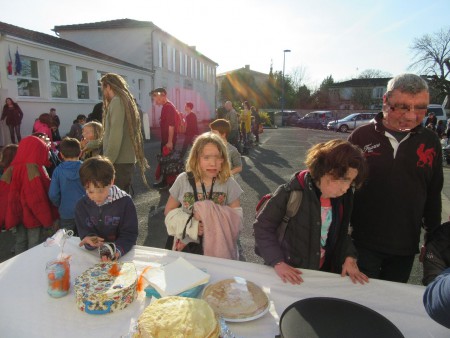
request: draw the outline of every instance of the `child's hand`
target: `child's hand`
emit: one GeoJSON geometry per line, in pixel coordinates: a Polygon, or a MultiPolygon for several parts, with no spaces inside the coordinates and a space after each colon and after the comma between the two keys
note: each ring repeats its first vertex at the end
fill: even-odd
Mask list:
{"type": "Polygon", "coordinates": [[[114,260],[114,261],[118,259],[120,254],[117,251],[114,256],[114,259],[112,259],[107,256],[101,256],[101,260],[104,262],[106,262],[114,260]]]}
{"type": "Polygon", "coordinates": [[[95,247],[97,248],[102,246],[104,242],[104,239],[97,236],[87,236],[83,238],[79,245],[80,247],[87,244],[88,245],[92,246],[90,247],[95,247]]]}
{"type": "Polygon", "coordinates": [[[178,251],[182,251],[186,245],[187,244],[184,244],[181,240],[177,240],[175,247],[175,250],[178,251]]]}
{"type": "Polygon", "coordinates": [[[341,276],[343,277],[347,275],[348,275],[354,284],[358,283],[357,282],[361,284],[368,283],[369,279],[365,274],[360,271],[357,265],[356,259],[352,257],[347,257],[344,262],[342,266],[342,271],[341,276]]]}
{"type": "Polygon", "coordinates": [[[276,272],[283,281],[285,284],[287,280],[289,282],[292,284],[301,284],[303,281],[302,277],[300,276],[302,273],[300,270],[289,265],[284,262],[280,262],[275,265],[274,268],[276,272]]]}
{"type": "Polygon", "coordinates": [[[204,227],[202,221],[199,221],[198,228],[198,236],[203,236],[204,232],[204,227]]]}

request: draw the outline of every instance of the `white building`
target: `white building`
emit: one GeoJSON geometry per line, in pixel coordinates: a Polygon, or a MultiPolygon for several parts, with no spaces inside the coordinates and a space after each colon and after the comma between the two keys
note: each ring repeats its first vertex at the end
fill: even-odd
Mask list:
{"type": "Polygon", "coordinates": [[[217,64],[204,56],[197,53],[195,49],[186,45],[149,22],[125,19],[88,24],[65,26],[57,26],[54,30],[60,37],[37,32],[0,22],[0,53],[5,61],[0,69],[0,98],[3,107],[6,98],[10,97],[19,104],[24,113],[21,129],[23,136],[30,134],[35,120],[41,113],[46,113],[54,106],[61,121],[60,134],[65,135],[78,114],[89,114],[95,104],[102,100],[99,84],[99,79],[106,73],[110,72],[119,74],[125,78],[133,94],[142,108],[148,114],[144,118],[146,135],[150,127],[159,126],[160,108],[153,106],[148,93],[156,87],[165,87],[171,100],[179,110],[183,110],[185,102],[192,101],[200,119],[208,119],[214,114],[215,100],[215,75],[217,64]],[[19,52],[23,70],[18,74],[14,73],[15,51],[19,52]],[[13,64],[13,74],[8,74],[9,53],[13,64]]]}
{"type": "MultiPolygon", "coordinates": [[[[184,111],[184,104],[188,101],[192,101],[199,120],[207,120],[214,116],[215,102],[215,90],[216,68],[219,65],[202,54],[197,52],[196,48],[185,44],[150,22],[125,19],[109,21],[83,24],[55,26],[54,30],[60,37],[128,62],[148,70],[152,73],[150,78],[136,84],[138,88],[145,87],[155,88],[160,87],[166,88],[168,97],[180,111],[184,111]]],[[[159,126],[160,108],[152,105],[150,112],[150,125],[159,126]]],[[[146,102],[150,97],[140,97],[143,107],[147,107],[146,102]]],[[[149,96],[147,90],[144,96],[149,96]]]]}

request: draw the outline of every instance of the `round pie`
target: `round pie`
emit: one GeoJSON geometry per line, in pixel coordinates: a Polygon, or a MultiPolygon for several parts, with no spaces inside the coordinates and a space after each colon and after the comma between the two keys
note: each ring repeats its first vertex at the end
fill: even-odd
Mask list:
{"type": "Polygon", "coordinates": [[[215,338],[219,337],[220,327],[215,314],[211,307],[204,301],[200,299],[190,298],[175,296],[169,296],[153,301],[144,311],[138,319],[138,331],[136,336],[142,338],[197,338],[201,337],[210,338],[215,338]]]}
{"type": "Polygon", "coordinates": [[[207,286],[204,291],[202,297],[213,309],[216,314],[223,317],[225,320],[236,321],[248,319],[253,319],[258,318],[258,315],[263,315],[269,306],[269,300],[267,296],[261,288],[252,282],[241,278],[235,278],[233,279],[226,279],[207,286]]]}

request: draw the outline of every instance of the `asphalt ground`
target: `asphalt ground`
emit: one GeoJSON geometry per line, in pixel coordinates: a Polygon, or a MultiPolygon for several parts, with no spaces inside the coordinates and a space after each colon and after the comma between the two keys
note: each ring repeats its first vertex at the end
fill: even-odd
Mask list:
{"type": "MultiPolygon", "coordinates": [[[[267,129],[260,136],[260,145],[251,149],[249,156],[242,156],[243,172],[235,177],[244,191],[240,201],[244,211],[244,229],[240,238],[247,262],[262,263],[262,259],[254,254],[254,240],[252,232],[252,225],[255,213],[255,207],[262,196],[273,191],[280,185],[286,182],[294,172],[304,168],[303,162],[307,149],[316,143],[336,138],[346,139],[348,134],[291,127],[285,127],[276,129],[267,129]]],[[[139,223],[139,235],[137,244],[147,246],[163,248],[167,237],[164,221],[163,211],[168,197],[168,190],[157,190],[145,187],[137,171],[136,172],[133,185],[134,191],[133,199],[136,205],[139,223]]],[[[145,153],[151,167],[146,176],[150,184],[155,181],[154,177],[157,161],[155,156],[159,153],[160,145],[159,141],[155,139],[144,143],[145,153]]],[[[450,166],[444,166],[443,212],[442,214],[443,220],[448,220],[450,213],[450,166]]],[[[9,232],[0,232],[0,262],[12,257],[11,249],[14,242],[13,233],[9,232]]],[[[409,283],[414,284],[421,284],[422,272],[422,266],[416,259],[409,283]]]]}

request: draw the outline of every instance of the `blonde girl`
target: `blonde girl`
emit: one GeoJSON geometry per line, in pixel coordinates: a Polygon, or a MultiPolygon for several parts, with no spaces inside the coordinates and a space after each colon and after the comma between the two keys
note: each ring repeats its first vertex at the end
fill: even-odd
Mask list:
{"type": "Polygon", "coordinates": [[[94,121],[92,121],[85,124],[83,128],[82,133],[83,138],[81,142],[82,148],[82,160],[85,160],[91,157],[96,156],[101,154],[102,144],[103,131],[103,127],[101,123],[94,121]]]}
{"type": "MultiPolygon", "coordinates": [[[[192,173],[197,192],[198,201],[210,200],[221,206],[228,206],[232,208],[240,208],[240,196],[243,192],[239,185],[231,175],[226,146],[222,140],[218,135],[208,132],[197,137],[189,154],[186,164],[186,172],[179,175],[169,191],[170,195],[165,208],[165,215],[169,214],[169,212],[181,206],[181,210],[188,214],[192,214],[192,209],[195,201],[194,190],[188,178],[188,173],[192,173]]],[[[180,251],[193,239],[188,236],[177,241],[175,248],[180,251]]],[[[199,215],[194,209],[193,218],[199,222],[198,229],[198,236],[203,236],[203,225],[199,215]]]]}

